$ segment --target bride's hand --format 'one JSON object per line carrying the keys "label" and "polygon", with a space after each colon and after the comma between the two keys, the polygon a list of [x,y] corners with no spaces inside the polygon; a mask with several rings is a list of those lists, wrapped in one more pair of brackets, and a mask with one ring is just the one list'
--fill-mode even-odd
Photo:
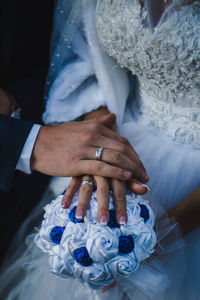
{"label": "bride's hand", "polygon": [[[62,207],[67,208],[69,207],[77,191],[79,190],[79,200],[78,205],[76,211],[76,219],[84,219],[90,200],[93,191],[93,187],[96,186],[97,190],[98,212],[98,222],[103,225],[107,224],[109,221],[109,213],[110,191],[110,187],[112,188],[113,194],[115,210],[116,219],[119,225],[124,225],[127,221],[126,199],[125,192],[125,182],[115,179],[109,179],[99,176],[90,176],[86,175],[82,177],[73,177],[70,183],[67,188],[62,200]],[[144,194],[148,189],[135,181],[133,181],[133,185],[140,194]],[[87,181],[90,183],[81,184],[85,181]]]}
{"label": "bride's hand", "polygon": [[[86,213],[90,200],[93,191],[93,187],[96,186],[97,190],[98,212],[98,222],[103,225],[107,224],[109,221],[109,212],[110,192],[110,188],[112,189],[113,193],[114,202],[116,219],[119,225],[124,225],[127,221],[126,201],[125,192],[125,182],[115,179],[110,180],[106,178],[99,176],[90,176],[86,175],[82,177],[73,177],[70,183],[67,188],[62,200],[62,204],[63,208],[68,208],[72,202],[73,199],[77,191],[79,190],[79,200],[78,205],[76,211],[76,219],[82,219],[85,217]],[[142,186],[136,182],[134,182],[135,188],[139,191],[144,193],[147,192],[147,188],[144,186]],[[82,184],[83,181],[88,181],[92,184]]]}
{"label": "bride's hand", "polygon": [[[75,194],[80,187],[79,194],[79,200],[78,205],[76,211],[76,219],[82,219],[85,217],[86,213],[90,200],[93,191],[93,187],[96,186],[97,190],[98,212],[98,222],[103,225],[107,224],[109,220],[110,185],[110,183],[113,191],[114,202],[116,217],[117,222],[122,225],[127,222],[126,206],[125,191],[125,186],[123,181],[112,179],[111,182],[106,178],[99,176],[87,176],[80,177],[73,177],[68,187],[62,200],[62,205],[64,208],[68,208],[72,201]],[[85,181],[91,182],[93,184],[84,183],[86,184],[80,184]]]}

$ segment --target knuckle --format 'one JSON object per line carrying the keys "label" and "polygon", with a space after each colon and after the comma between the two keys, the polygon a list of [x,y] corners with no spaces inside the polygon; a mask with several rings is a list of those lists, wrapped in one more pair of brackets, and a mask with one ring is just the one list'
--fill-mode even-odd
{"label": "knuckle", "polygon": [[122,140],[125,145],[129,145],[129,142],[127,138],[123,137],[122,136]]}
{"label": "knuckle", "polygon": [[139,167],[135,167],[133,173],[134,173],[134,177],[139,178],[141,178],[143,173],[143,172]]}
{"label": "knuckle", "polygon": [[116,196],[115,194],[115,201],[118,202],[122,203],[125,202],[125,197],[124,193],[118,192]]}
{"label": "knuckle", "polygon": [[68,187],[67,186],[67,191],[65,191],[69,194],[70,194],[75,190],[75,186],[74,185],[70,183]]}
{"label": "knuckle", "polygon": [[112,168],[110,169],[111,177],[113,177],[114,178],[118,176],[119,174],[118,170],[116,168]]}
{"label": "knuckle", "polygon": [[119,152],[112,152],[112,160],[115,162],[119,162],[121,158],[121,156]]}
{"label": "knuckle", "polygon": [[93,125],[93,132],[99,132],[101,128],[101,125],[97,122],[96,121]]}
{"label": "knuckle", "polygon": [[86,143],[89,143],[93,140],[94,134],[92,131],[89,131],[85,133],[85,135],[84,139]]}
{"label": "knuckle", "polygon": [[82,186],[81,189],[81,190],[84,194],[89,195],[91,192],[92,188],[93,187],[87,184],[86,184]]}
{"label": "knuckle", "polygon": [[79,199],[78,205],[76,210],[77,212],[81,210],[85,210],[86,206],[84,203],[85,202],[83,202],[80,200]]}
{"label": "knuckle", "polygon": [[99,161],[96,165],[96,172],[99,173],[102,171],[103,167],[102,163],[100,162]]}
{"label": "knuckle", "polygon": [[104,207],[100,207],[98,210],[98,215],[107,215],[108,211],[109,210]]}
{"label": "knuckle", "polygon": [[105,197],[104,198],[108,196],[108,191],[107,187],[101,187],[99,190],[101,196]]}
{"label": "knuckle", "polygon": [[130,151],[128,146],[126,145],[124,145],[123,148],[123,152],[126,153],[126,154]]}
{"label": "knuckle", "polygon": [[75,186],[76,185],[72,182],[70,182],[68,186],[68,189],[73,189]]}
{"label": "knuckle", "polygon": [[121,144],[120,148],[120,152],[125,153],[127,152],[127,146],[123,144]]}

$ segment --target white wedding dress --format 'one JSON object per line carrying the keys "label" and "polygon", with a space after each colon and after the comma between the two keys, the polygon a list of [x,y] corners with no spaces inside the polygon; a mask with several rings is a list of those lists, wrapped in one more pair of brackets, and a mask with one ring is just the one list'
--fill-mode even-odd
{"label": "white wedding dress", "polygon": [[[80,1],[74,1],[74,8],[82,14],[81,25],[72,37],[71,29],[77,21],[76,14],[69,14],[69,20],[59,37],[55,35],[54,42],[58,44],[54,53],[47,83],[50,87],[44,117],[45,123],[52,123],[73,120],[90,111],[104,105],[117,115],[117,123],[120,134],[128,138],[136,150],[144,164],[149,175],[150,192],[146,195],[156,215],[168,210],[180,202],[200,185],[200,2],[196,1],[190,5],[181,6],[185,0],[175,0],[163,14],[155,28],[150,25],[150,17],[147,13],[147,5],[142,9],[138,0],[105,0],[93,1],[83,0],[82,9],[78,6]],[[46,299],[50,300],[79,299],[89,299],[141,300],[150,299],[148,295],[140,290],[129,287],[124,283],[104,293],[87,290],[74,280],[66,280],[58,278],[49,272],[47,260],[38,250],[34,250],[34,244],[30,242],[29,251],[38,251],[38,258],[32,262],[33,270],[27,271],[27,275],[10,293],[7,299],[34,300]],[[198,228],[185,237],[185,259],[181,257],[176,262],[168,257],[167,262],[170,272],[171,285],[167,291],[155,294],[152,300],[200,300],[200,229]],[[66,180],[57,179],[52,182],[51,189],[56,189],[56,193],[61,192],[66,185]],[[64,18],[66,1],[62,1],[57,5],[56,18]],[[15,271],[14,267],[6,272],[7,276]],[[63,51],[63,44],[69,50]]]}

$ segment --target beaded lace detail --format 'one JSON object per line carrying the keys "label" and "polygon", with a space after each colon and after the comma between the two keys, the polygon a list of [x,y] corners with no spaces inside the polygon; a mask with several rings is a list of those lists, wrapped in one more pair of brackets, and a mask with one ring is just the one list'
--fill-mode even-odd
{"label": "beaded lace detail", "polygon": [[177,141],[190,144],[195,148],[200,148],[200,4],[198,0],[192,4],[173,11],[152,33],[145,24],[147,16],[145,8],[141,9],[139,1],[133,0],[99,0],[97,7],[96,25],[99,39],[105,50],[109,55],[116,58],[121,67],[125,67],[132,71],[137,77],[138,87],[138,91],[136,99],[133,104],[139,115],[139,122],[145,125],[149,125],[154,126]]}

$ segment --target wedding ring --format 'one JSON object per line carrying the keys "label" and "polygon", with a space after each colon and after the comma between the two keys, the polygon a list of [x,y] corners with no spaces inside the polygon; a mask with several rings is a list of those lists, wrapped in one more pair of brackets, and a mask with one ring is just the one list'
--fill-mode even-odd
{"label": "wedding ring", "polygon": [[81,186],[87,184],[93,186],[93,182],[88,180],[83,180],[81,184]]}
{"label": "wedding ring", "polygon": [[103,148],[101,147],[97,149],[96,152],[95,159],[97,160],[101,160],[101,159]]}

